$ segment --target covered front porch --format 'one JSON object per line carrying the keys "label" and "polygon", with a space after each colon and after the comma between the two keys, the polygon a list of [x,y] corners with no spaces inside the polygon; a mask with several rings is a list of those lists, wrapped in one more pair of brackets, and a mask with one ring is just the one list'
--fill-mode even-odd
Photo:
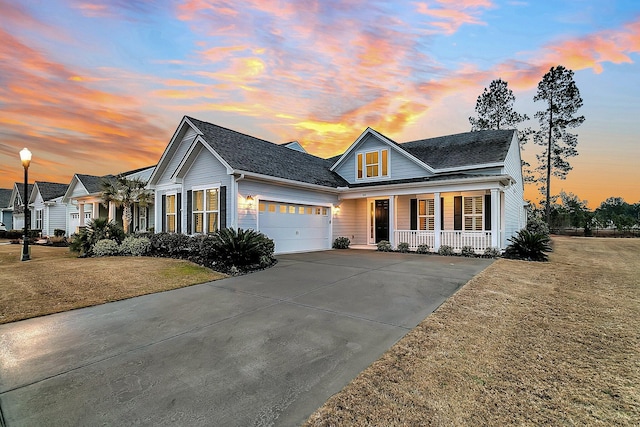
{"label": "covered front porch", "polygon": [[481,254],[488,248],[505,249],[504,192],[497,185],[492,187],[480,186],[463,190],[444,189],[445,191],[425,191],[428,189],[397,189],[395,194],[380,194],[365,192],[358,194],[344,194],[334,214],[333,229],[333,237],[345,236],[349,238],[353,246],[367,246],[374,247],[379,242],[385,240],[390,242],[392,248],[396,249],[400,243],[407,243],[410,250],[415,251],[422,245],[428,245],[430,252],[437,252],[444,244],[459,253],[466,247],[472,248],[476,253]]}

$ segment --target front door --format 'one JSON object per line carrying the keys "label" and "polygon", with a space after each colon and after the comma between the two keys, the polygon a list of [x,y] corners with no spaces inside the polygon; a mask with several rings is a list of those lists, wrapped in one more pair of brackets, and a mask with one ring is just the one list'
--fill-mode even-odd
{"label": "front door", "polygon": [[383,200],[375,200],[375,244],[383,240],[389,240],[389,199]]}

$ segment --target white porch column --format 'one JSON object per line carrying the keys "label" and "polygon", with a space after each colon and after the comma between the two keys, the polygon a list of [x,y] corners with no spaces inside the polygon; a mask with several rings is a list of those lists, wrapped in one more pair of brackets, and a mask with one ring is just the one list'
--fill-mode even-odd
{"label": "white porch column", "polygon": [[397,196],[390,196],[389,199],[389,241],[392,248],[396,248],[395,230],[397,229],[396,224],[396,217],[397,219],[396,210],[397,205],[396,200]]}
{"label": "white porch column", "polygon": [[95,202],[92,205],[92,219],[100,218],[99,217],[99,203]]}
{"label": "white porch column", "polygon": [[498,189],[491,189],[491,246],[500,248],[501,246],[500,242],[501,216],[500,198],[500,194]]}
{"label": "white porch column", "polygon": [[116,219],[116,207],[114,203],[110,201],[108,205],[108,221],[115,221]]}
{"label": "white porch column", "polygon": [[442,218],[441,211],[442,209],[440,192],[435,192],[434,195],[434,246],[433,250],[437,251],[441,245],[441,233],[442,229],[441,218]]}
{"label": "white porch column", "polygon": [[80,202],[78,203],[79,221],[78,225],[79,227],[83,227],[85,226],[84,209],[84,203]]}

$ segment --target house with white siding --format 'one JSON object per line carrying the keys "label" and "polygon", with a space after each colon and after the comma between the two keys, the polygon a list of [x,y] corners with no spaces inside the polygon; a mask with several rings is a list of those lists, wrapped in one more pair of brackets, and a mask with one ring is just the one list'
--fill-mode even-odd
{"label": "house with white siding", "polygon": [[[105,205],[102,196],[103,182],[114,179],[115,175],[97,176],[75,173],[62,199],[62,203],[66,205],[66,224],[67,236],[77,232],[80,228],[85,227],[88,222],[95,218],[106,218],[122,226],[122,207],[118,207],[112,201]],[[132,209],[133,219],[130,232],[148,231],[153,229],[153,202],[143,206],[135,202]],[[118,174],[129,179],[139,179],[147,182],[156,166],[150,166]]]}
{"label": "house with white siding", "polygon": [[10,206],[10,202],[12,193],[12,189],[6,189],[0,188],[0,223],[4,224],[6,229],[8,230],[12,229],[13,223],[12,217],[13,215],[13,210]]}
{"label": "house with white siding", "polygon": [[[23,230],[25,225],[24,206],[23,200],[24,192],[24,183],[14,183],[9,202],[8,210],[11,210],[12,214],[12,225],[11,229],[18,230]],[[33,184],[27,184],[27,200],[33,189]]]}
{"label": "house with white siding", "polygon": [[405,241],[413,249],[425,243],[435,252],[442,245],[448,245],[459,251],[468,245],[480,253],[489,247],[504,249],[509,238],[526,225],[520,150],[516,130],[478,131],[402,143],[398,143],[368,127],[341,156],[325,159],[308,154],[297,144],[276,144],[186,116],[181,121],[149,180],[149,187],[155,194],[154,230],[189,234],[210,233],[225,227],[251,228],[264,233],[275,241],[276,253],[330,249],[334,238],[347,236],[353,245],[374,245],[386,239],[394,247]]}
{"label": "house with white siding", "polygon": [[61,202],[68,187],[67,184],[36,181],[30,194],[29,202],[30,210],[30,229],[41,230],[42,236],[53,236],[56,229],[66,230],[66,205]]}

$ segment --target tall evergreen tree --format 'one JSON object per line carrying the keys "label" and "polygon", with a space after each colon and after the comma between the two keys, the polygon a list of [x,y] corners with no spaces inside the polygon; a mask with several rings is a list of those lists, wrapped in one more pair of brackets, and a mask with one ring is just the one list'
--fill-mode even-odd
{"label": "tall evergreen tree", "polygon": [[559,64],[548,71],[539,83],[537,92],[533,100],[546,102],[546,108],[536,113],[534,117],[538,119],[540,127],[538,131],[534,133],[534,142],[544,147],[543,153],[537,155],[538,165],[536,170],[539,174],[538,184],[540,191],[545,197],[545,205],[546,221],[550,223],[551,207],[551,198],[550,183],[552,175],[563,180],[572,168],[566,158],[579,155],[576,148],[578,142],[577,135],[568,132],[567,129],[577,127],[585,121],[584,116],[575,116],[579,108],[584,104],[573,77],[574,72]]}
{"label": "tall evergreen tree", "polygon": [[[516,113],[513,108],[515,97],[511,89],[507,88],[509,83],[499,78],[491,82],[489,88],[485,88],[482,94],[478,96],[475,108],[478,117],[469,117],[469,121],[472,126],[471,131],[497,129],[517,129],[519,124],[529,119],[528,115]],[[531,128],[526,128],[518,131],[518,136],[521,148],[522,150],[532,132]],[[530,164],[522,160],[525,181],[531,182],[533,179],[529,170]]]}
{"label": "tall evergreen tree", "polygon": [[513,106],[515,99],[513,92],[508,87],[508,83],[500,78],[491,82],[489,88],[485,88],[482,94],[478,96],[475,108],[478,117],[468,117],[472,127],[472,131],[492,129],[516,129],[519,123],[529,119],[526,114],[522,115],[513,110]]}

